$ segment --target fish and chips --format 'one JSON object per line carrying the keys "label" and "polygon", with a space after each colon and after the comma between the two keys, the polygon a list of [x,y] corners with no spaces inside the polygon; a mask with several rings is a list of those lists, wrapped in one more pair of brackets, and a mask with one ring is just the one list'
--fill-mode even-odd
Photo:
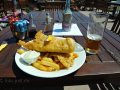
{"label": "fish and chips", "polygon": [[[63,39],[50,35],[49,36],[45,35],[39,31],[35,36],[35,39],[31,40],[33,41],[25,42],[20,40],[18,43],[18,44],[22,46],[28,50],[33,50],[41,53],[41,54],[37,59],[36,61],[31,64],[34,67],[40,70],[49,72],[53,71],[57,71],[63,69],[67,69],[71,67],[74,63],[74,59],[78,57],[78,56],[75,52],[74,54],[75,45],[75,41],[71,38],[65,38]],[[17,51],[21,53],[23,53],[23,51],[19,50]]]}

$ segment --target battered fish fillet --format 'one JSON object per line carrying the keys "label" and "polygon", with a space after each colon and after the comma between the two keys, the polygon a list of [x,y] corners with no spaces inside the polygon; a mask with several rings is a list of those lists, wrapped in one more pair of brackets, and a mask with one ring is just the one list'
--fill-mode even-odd
{"label": "battered fish fillet", "polygon": [[39,31],[40,32],[37,32],[36,36],[35,34],[35,39],[33,41],[25,42],[20,40],[19,43],[20,45],[30,50],[33,50],[41,52],[53,52],[66,53],[70,53],[74,51],[75,47],[75,41],[71,38],[61,38],[55,37],[51,35],[52,39],[53,40],[47,41],[46,40],[48,36],[43,34],[43,33]]}

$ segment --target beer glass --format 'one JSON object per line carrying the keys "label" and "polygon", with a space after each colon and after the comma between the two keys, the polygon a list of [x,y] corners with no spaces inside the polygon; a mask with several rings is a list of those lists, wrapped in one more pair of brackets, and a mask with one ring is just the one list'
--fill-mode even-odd
{"label": "beer glass", "polygon": [[90,22],[88,24],[87,34],[86,43],[86,52],[90,54],[97,54],[99,50],[100,45],[103,35],[104,30],[107,23],[108,18],[108,14],[103,13],[99,13],[93,12],[95,13],[91,13],[89,14],[90,20]]}

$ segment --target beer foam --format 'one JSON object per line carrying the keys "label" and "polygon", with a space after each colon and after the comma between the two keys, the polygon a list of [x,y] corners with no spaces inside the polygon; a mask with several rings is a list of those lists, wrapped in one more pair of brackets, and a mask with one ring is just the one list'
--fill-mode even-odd
{"label": "beer foam", "polygon": [[95,34],[88,34],[87,37],[88,38],[92,40],[98,40],[96,41],[102,40],[102,36]]}

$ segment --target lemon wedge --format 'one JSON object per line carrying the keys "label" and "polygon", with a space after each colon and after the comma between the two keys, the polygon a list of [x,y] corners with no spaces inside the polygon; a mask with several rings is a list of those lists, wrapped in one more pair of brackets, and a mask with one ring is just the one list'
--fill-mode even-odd
{"label": "lemon wedge", "polygon": [[22,49],[19,49],[18,48],[17,53],[22,54],[26,51]]}
{"label": "lemon wedge", "polygon": [[51,41],[52,40],[54,36],[50,35],[49,35],[46,40],[47,41]]}
{"label": "lemon wedge", "polygon": [[1,44],[0,47],[0,51],[2,51],[8,44],[6,42],[5,44]]}

